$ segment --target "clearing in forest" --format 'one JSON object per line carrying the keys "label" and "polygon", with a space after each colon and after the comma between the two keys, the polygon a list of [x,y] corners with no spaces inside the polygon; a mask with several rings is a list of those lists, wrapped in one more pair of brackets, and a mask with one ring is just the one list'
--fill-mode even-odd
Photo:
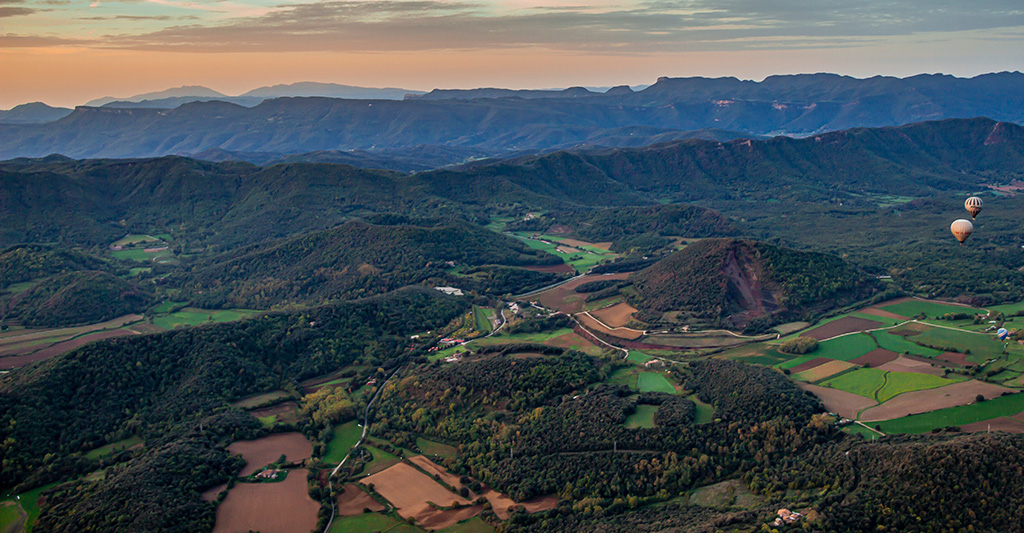
{"label": "clearing in forest", "polygon": [[649,372],[640,372],[638,375],[637,388],[642,392],[663,392],[673,394],[677,392],[675,388],[669,380],[661,374]]}
{"label": "clearing in forest", "polygon": [[312,446],[303,434],[296,432],[272,434],[252,441],[236,441],[227,448],[229,452],[242,455],[247,464],[238,475],[242,477],[246,477],[258,471],[263,467],[277,461],[281,455],[285,455],[288,462],[296,463],[309,458],[312,454]]}

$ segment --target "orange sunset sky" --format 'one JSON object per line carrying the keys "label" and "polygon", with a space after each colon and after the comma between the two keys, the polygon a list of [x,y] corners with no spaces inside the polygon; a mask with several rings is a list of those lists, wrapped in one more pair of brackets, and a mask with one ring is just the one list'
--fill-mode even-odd
{"label": "orange sunset sky", "polygon": [[69,107],[103,96],[123,97],[185,85],[202,85],[232,96],[260,86],[307,81],[421,90],[489,86],[536,88],[651,84],[660,76],[734,76],[752,80],[779,73],[834,72],[861,77],[941,72],[962,76],[1024,68],[1024,8],[1019,1],[939,2],[903,1],[876,2],[720,0],[579,3],[565,0],[500,2],[370,1],[291,2],[276,0],[177,1],[173,0],[0,0],[0,109],[31,101]]}

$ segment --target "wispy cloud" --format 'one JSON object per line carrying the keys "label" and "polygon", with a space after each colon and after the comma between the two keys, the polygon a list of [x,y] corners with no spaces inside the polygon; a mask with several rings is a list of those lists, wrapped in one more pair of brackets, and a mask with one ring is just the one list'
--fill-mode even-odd
{"label": "wispy cloud", "polygon": [[[883,2],[851,2],[847,0],[708,0],[631,2],[614,0],[586,4],[573,0],[516,0],[511,2],[415,0],[334,0],[276,5],[237,0],[127,0],[161,7],[161,14],[118,13],[127,20],[167,21],[155,31],[110,35],[95,40],[95,47],[208,52],[324,51],[373,52],[541,47],[582,52],[661,52],[812,48],[855,45],[893,37],[919,34],[1024,27],[1024,9],[1018,0],[981,0],[965,3],[890,0]],[[187,25],[168,15],[167,9],[193,14]],[[12,10],[32,9],[20,6]]]}

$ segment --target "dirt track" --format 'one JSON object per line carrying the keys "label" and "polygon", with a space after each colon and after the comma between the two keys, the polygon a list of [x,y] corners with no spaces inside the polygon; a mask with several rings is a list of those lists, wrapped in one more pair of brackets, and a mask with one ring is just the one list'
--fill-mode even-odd
{"label": "dirt track", "polygon": [[933,389],[903,393],[882,405],[870,408],[862,413],[861,420],[865,422],[871,422],[903,417],[909,414],[914,414],[974,403],[977,395],[981,394],[988,398],[994,398],[1007,391],[1013,392],[1013,390],[1002,386],[971,380]]}

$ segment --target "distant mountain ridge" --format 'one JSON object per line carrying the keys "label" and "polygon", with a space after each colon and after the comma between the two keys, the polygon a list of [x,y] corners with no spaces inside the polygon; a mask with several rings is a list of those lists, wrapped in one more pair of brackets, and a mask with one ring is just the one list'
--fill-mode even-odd
{"label": "distant mountain ridge", "polygon": [[69,116],[47,125],[0,125],[0,158],[37,157],[58,153],[74,157],[148,157],[172,154],[192,154],[215,148],[238,152],[300,153],[336,150],[374,151],[428,145],[511,152],[540,151],[598,144],[591,139],[609,139],[609,133],[628,128],[649,128],[675,132],[714,129],[757,135],[787,134],[800,136],[855,127],[893,126],[927,120],[980,117],[1015,123],[1024,123],[1024,74],[1018,72],[983,75],[968,79],[926,74],[909,78],[880,77],[861,79],[829,74],[773,76],[760,83],[732,78],[663,78],[641,92],[618,90],[600,94],[582,88],[563,91],[560,97],[508,97],[459,99],[358,100],[316,97],[284,97],[267,100],[251,108],[222,102],[189,103],[170,110],[145,113],[134,110],[79,107]]}
{"label": "distant mountain ridge", "polygon": [[50,122],[60,119],[72,113],[73,109],[53,107],[41,102],[34,102],[16,106],[9,110],[0,110],[0,124],[36,124]]}

